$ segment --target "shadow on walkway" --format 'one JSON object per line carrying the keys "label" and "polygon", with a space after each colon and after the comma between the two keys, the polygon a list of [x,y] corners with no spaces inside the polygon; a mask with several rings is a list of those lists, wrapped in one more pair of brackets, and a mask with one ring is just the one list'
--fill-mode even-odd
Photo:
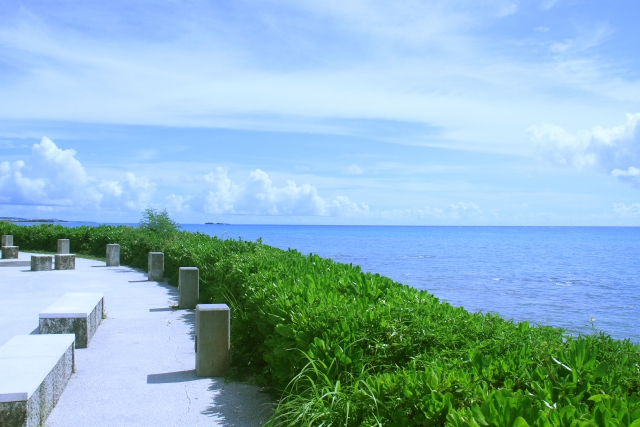
{"label": "shadow on walkway", "polygon": [[213,378],[211,384],[208,389],[213,395],[213,399],[212,403],[202,414],[212,417],[218,418],[223,426],[230,427],[235,427],[262,426],[271,416],[275,408],[275,403],[272,398],[268,395],[259,391],[260,387],[251,384],[236,382],[225,383],[222,378]]}
{"label": "shadow on walkway", "polygon": [[196,375],[195,369],[191,369],[193,370],[180,371],[164,373],[152,374],[147,375],[147,384],[156,384],[179,383],[200,380]]}

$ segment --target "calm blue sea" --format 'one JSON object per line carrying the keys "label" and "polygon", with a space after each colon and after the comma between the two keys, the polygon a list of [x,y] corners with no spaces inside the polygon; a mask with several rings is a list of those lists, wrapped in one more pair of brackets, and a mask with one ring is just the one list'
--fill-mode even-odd
{"label": "calm blue sea", "polygon": [[361,266],[363,270],[379,273],[395,280],[427,291],[455,306],[461,306],[470,311],[495,312],[506,318],[560,327],[573,334],[602,330],[616,338],[640,342],[640,228],[622,227],[451,227],[230,225],[183,225],[184,229],[213,235],[223,238],[262,239],[263,243],[285,249],[292,248],[306,254],[313,253],[342,262]]}

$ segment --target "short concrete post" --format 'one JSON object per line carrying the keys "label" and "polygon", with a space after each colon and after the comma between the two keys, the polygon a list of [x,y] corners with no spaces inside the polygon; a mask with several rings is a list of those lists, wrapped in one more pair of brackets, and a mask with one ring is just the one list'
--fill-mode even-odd
{"label": "short concrete post", "polygon": [[200,377],[213,377],[225,375],[230,365],[230,312],[229,307],[225,304],[198,304],[196,307],[196,340],[195,344],[196,356],[196,375]]}
{"label": "short concrete post", "polygon": [[2,252],[2,259],[17,259],[19,255],[19,247],[17,246],[4,246],[1,248]]}
{"label": "short concrete post", "polygon": [[148,280],[153,281],[162,281],[164,277],[164,254],[161,252],[149,252],[148,259]]}
{"label": "short concrete post", "polygon": [[120,244],[106,244],[106,266],[120,266]]}
{"label": "short concrete post", "polygon": [[31,255],[31,271],[48,271],[52,270],[53,256],[49,255]]}
{"label": "short concrete post", "polygon": [[75,254],[55,254],[55,270],[71,270],[75,269]]}
{"label": "short concrete post", "polygon": [[60,254],[69,254],[70,252],[70,243],[69,239],[58,239],[57,244],[57,253]]}
{"label": "short concrete post", "polygon": [[0,246],[4,247],[5,246],[13,246],[13,236],[11,235],[2,235],[1,239],[1,243]]}
{"label": "short concrete post", "polygon": [[178,285],[179,296],[178,307],[181,309],[195,309],[199,299],[199,271],[197,267],[180,267],[179,272],[179,287]]}

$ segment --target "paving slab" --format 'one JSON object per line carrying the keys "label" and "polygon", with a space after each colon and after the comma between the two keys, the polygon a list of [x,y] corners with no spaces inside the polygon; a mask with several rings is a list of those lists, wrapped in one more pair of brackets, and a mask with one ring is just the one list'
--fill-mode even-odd
{"label": "paving slab", "polygon": [[111,427],[151,425],[164,426],[260,426],[270,417],[274,402],[255,385],[233,382],[225,383],[224,378],[198,378],[195,374],[194,331],[195,310],[177,310],[178,293],[176,288],[164,282],[148,281],[146,272],[128,267],[106,267],[105,262],[76,258],[76,270],[30,271],[30,264],[21,264],[15,261],[30,261],[31,253],[20,252],[18,260],[0,261],[0,346],[18,334],[38,333],[38,314],[68,292],[103,292],[106,315],[93,337],[89,348],[76,350],[76,370],[44,426],[55,427],[86,425]]}

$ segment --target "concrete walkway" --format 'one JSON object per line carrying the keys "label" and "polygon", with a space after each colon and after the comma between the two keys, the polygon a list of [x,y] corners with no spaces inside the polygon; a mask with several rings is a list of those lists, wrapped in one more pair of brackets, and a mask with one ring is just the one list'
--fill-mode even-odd
{"label": "concrete walkway", "polygon": [[106,267],[104,262],[82,259],[76,259],[76,270],[32,272],[28,263],[31,254],[21,252],[19,260],[0,260],[0,346],[17,334],[38,333],[38,313],[67,292],[103,292],[107,316],[98,328],[87,349],[75,349],[76,370],[45,425],[51,427],[74,426],[261,426],[273,411],[273,402],[255,386],[241,383],[225,383],[223,378],[196,378],[193,331],[195,314],[193,310],[177,310],[170,308],[177,304],[177,289],[165,283],[148,281],[145,272],[127,267]]}

